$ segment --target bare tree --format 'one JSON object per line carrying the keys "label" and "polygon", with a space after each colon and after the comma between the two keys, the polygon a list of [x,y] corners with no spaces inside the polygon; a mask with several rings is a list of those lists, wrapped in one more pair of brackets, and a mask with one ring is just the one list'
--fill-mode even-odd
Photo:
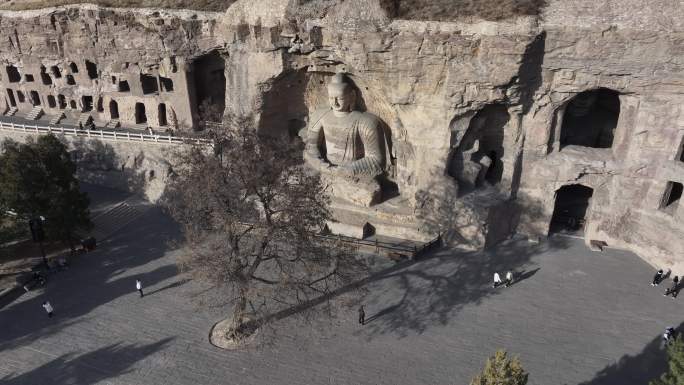
{"label": "bare tree", "polygon": [[170,185],[169,204],[172,214],[183,226],[188,251],[179,261],[180,268],[215,289],[228,289],[233,306],[232,323],[225,337],[238,343],[271,318],[274,313],[290,308],[315,308],[305,304],[331,297],[333,291],[349,283],[365,269],[362,262],[348,249],[317,236],[331,215],[329,208],[330,199],[319,177],[308,172],[301,164],[301,145],[294,145],[259,135],[250,129],[226,129],[211,134],[221,150],[207,151],[206,147],[193,147],[180,154],[175,179]]}

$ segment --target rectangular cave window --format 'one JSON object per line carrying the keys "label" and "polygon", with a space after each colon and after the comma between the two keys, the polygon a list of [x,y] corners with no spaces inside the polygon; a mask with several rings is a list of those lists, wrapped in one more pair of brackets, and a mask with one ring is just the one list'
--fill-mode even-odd
{"label": "rectangular cave window", "polygon": [[118,92],[128,92],[130,91],[130,87],[127,81],[125,80],[121,81],[119,81],[118,86]]}
{"label": "rectangular cave window", "polygon": [[684,136],[681,140],[677,155],[675,159],[681,162],[684,162]]}
{"label": "rectangular cave window", "polygon": [[153,94],[158,92],[158,87],[156,78],[152,76],[148,75],[141,74],[140,76],[140,80],[143,93],[144,94]]}
{"label": "rectangular cave window", "polygon": [[25,96],[23,92],[19,90],[17,91],[17,95],[19,103],[24,103],[25,101]]}
{"label": "rectangular cave window", "polygon": [[60,109],[65,109],[67,106],[67,104],[65,96],[61,94],[59,94],[58,97],[58,104]]}
{"label": "rectangular cave window", "polygon": [[160,75],[159,80],[161,86],[161,90],[165,92],[172,92],[174,88],[173,87],[173,82],[170,78],[162,77]]}
{"label": "rectangular cave window", "polygon": [[44,85],[51,85],[52,83],[52,81],[50,75],[45,72],[45,68],[43,67],[40,74],[42,83]]}
{"label": "rectangular cave window", "polygon": [[11,83],[15,83],[20,81],[21,80],[21,76],[17,68],[18,67],[12,66],[11,65],[6,67],[6,71],[8,76],[8,81]]}
{"label": "rectangular cave window", "polygon": [[90,79],[97,79],[98,77],[98,72],[96,64],[93,63],[87,60],[85,61],[86,69],[87,73]]}
{"label": "rectangular cave window", "polygon": [[61,78],[61,72],[57,66],[52,66],[51,69],[51,71],[54,77],[57,78]]}
{"label": "rectangular cave window", "polygon": [[57,105],[55,97],[52,95],[48,95],[47,98],[48,104],[50,108],[56,108]]}
{"label": "rectangular cave window", "polygon": [[30,74],[26,74],[25,77],[25,81],[28,82],[34,82],[34,76]]}
{"label": "rectangular cave window", "polygon": [[93,107],[93,97],[84,95],[82,98],[83,112],[87,112],[92,111]]}
{"label": "rectangular cave window", "polygon": [[69,85],[75,85],[76,83],[74,78],[71,74],[67,74],[69,75],[66,75],[66,83]]}
{"label": "rectangular cave window", "polygon": [[668,182],[663,197],[660,207],[660,209],[672,215],[675,212],[681,198],[684,187],[682,183],[674,182]]}
{"label": "rectangular cave window", "polygon": [[111,80],[112,84],[117,84],[116,76],[111,76]]}

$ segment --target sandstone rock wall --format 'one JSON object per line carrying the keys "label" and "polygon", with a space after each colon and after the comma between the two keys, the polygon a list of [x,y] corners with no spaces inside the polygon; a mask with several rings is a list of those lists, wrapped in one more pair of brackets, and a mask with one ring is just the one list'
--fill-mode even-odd
{"label": "sandstone rock wall", "polygon": [[[396,196],[366,210],[339,207],[339,217],[356,226],[367,221],[390,236],[418,238],[444,233],[450,241],[481,248],[516,232],[536,237],[548,235],[559,189],[576,183],[593,189],[586,213],[585,238],[634,250],[654,264],[684,272],[684,258],[676,254],[684,250],[683,202],[664,207],[663,198],[673,183],[684,183],[682,92],[684,88],[684,29],[678,17],[684,9],[681,4],[660,0],[657,7],[640,7],[630,0],[549,2],[541,20],[529,17],[499,22],[431,22],[392,20],[380,2],[344,1],[293,2],[285,0],[269,0],[267,6],[255,7],[248,1],[238,1],[224,14],[84,8],[0,14],[0,27],[11,32],[8,40],[0,42],[0,62],[38,73],[41,64],[48,68],[55,63],[67,73],[70,60],[92,57],[103,75],[97,80],[78,78],[79,89],[65,87],[77,97],[87,92],[103,94],[104,102],[116,97],[130,122],[135,119],[135,104],[143,100],[153,122],[158,102],[174,108],[185,129],[196,127],[199,113],[193,63],[210,52],[218,52],[225,61],[224,118],[251,116],[261,132],[282,137],[284,145],[303,136],[316,110],[327,105],[326,82],[337,71],[347,72],[356,86],[364,109],[380,117],[391,140],[393,165],[389,177],[396,186]],[[606,103],[615,110],[617,122],[607,149],[565,143],[570,128],[564,124],[581,92],[600,89],[616,98]],[[144,95],[137,85],[125,96],[105,85],[112,76],[135,78],[141,73],[156,76],[174,75],[174,94]],[[475,177],[485,155],[493,161],[482,182]],[[60,93],[60,83],[40,91]],[[9,88],[32,88],[23,81]],[[2,89],[7,88],[6,73],[2,71]],[[174,62],[178,72],[169,71]]]}

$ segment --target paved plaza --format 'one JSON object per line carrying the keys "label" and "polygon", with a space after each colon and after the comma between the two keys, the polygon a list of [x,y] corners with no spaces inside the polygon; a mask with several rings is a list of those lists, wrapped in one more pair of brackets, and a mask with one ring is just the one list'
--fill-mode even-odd
{"label": "paved plaza", "polygon": [[[0,383],[8,385],[73,384],[181,385],[220,384],[465,384],[484,364],[485,358],[499,347],[519,355],[533,385],[570,384],[643,384],[666,367],[658,336],[667,325],[680,326],[684,318],[681,301],[661,296],[667,283],[655,289],[649,285],[653,270],[633,254],[621,251],[591,252],[578,239],[555,237],[539,245],[524,242],[510,243],[491,253],[469,253],[446,249],[419,262],[398,264],[377,260],[374,276],[367,281],[366,313],[370,321],[364,328],[356,324],[356,309],[351,309],[332,320],[305,326],[287,318],[277,323],[278,339],[270,345],[238,351],[223,351],[208,344],[209,328],[230,309],[198,307],[193,296],[201,287],[180,277],[173,261],[181,251],[170,242],[179,237],[178,227],[156,207],[99,246],[95,252],[80,257],[68,271],[51,276],[45,290],[31,291],[0,310]],[[502,271],[514,268],[523,278],[509,288],[493,290],[490,283],[493,270]],[[56,317],[48,320],[40,304],[47,299],[54,305]],[[136,277],[144,282],[146,294],[141,300],[135,290]]]}

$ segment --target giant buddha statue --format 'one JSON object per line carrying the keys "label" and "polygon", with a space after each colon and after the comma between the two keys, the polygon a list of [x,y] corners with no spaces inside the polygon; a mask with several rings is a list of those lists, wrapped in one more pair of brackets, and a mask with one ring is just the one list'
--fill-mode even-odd
{"label": "giant buddha statue", "polygon": [[306,162],[319,171],[331,187],[333,197],[364,206],[368,206],[382,201],[381,180],[384,176],[389,157],[388,148],[380,120],[373,114],[358,110],[356,102],[356,89],[342,73],[335,74],[327,87],[329,107],[315,114],[309,127],[305,153]]}

